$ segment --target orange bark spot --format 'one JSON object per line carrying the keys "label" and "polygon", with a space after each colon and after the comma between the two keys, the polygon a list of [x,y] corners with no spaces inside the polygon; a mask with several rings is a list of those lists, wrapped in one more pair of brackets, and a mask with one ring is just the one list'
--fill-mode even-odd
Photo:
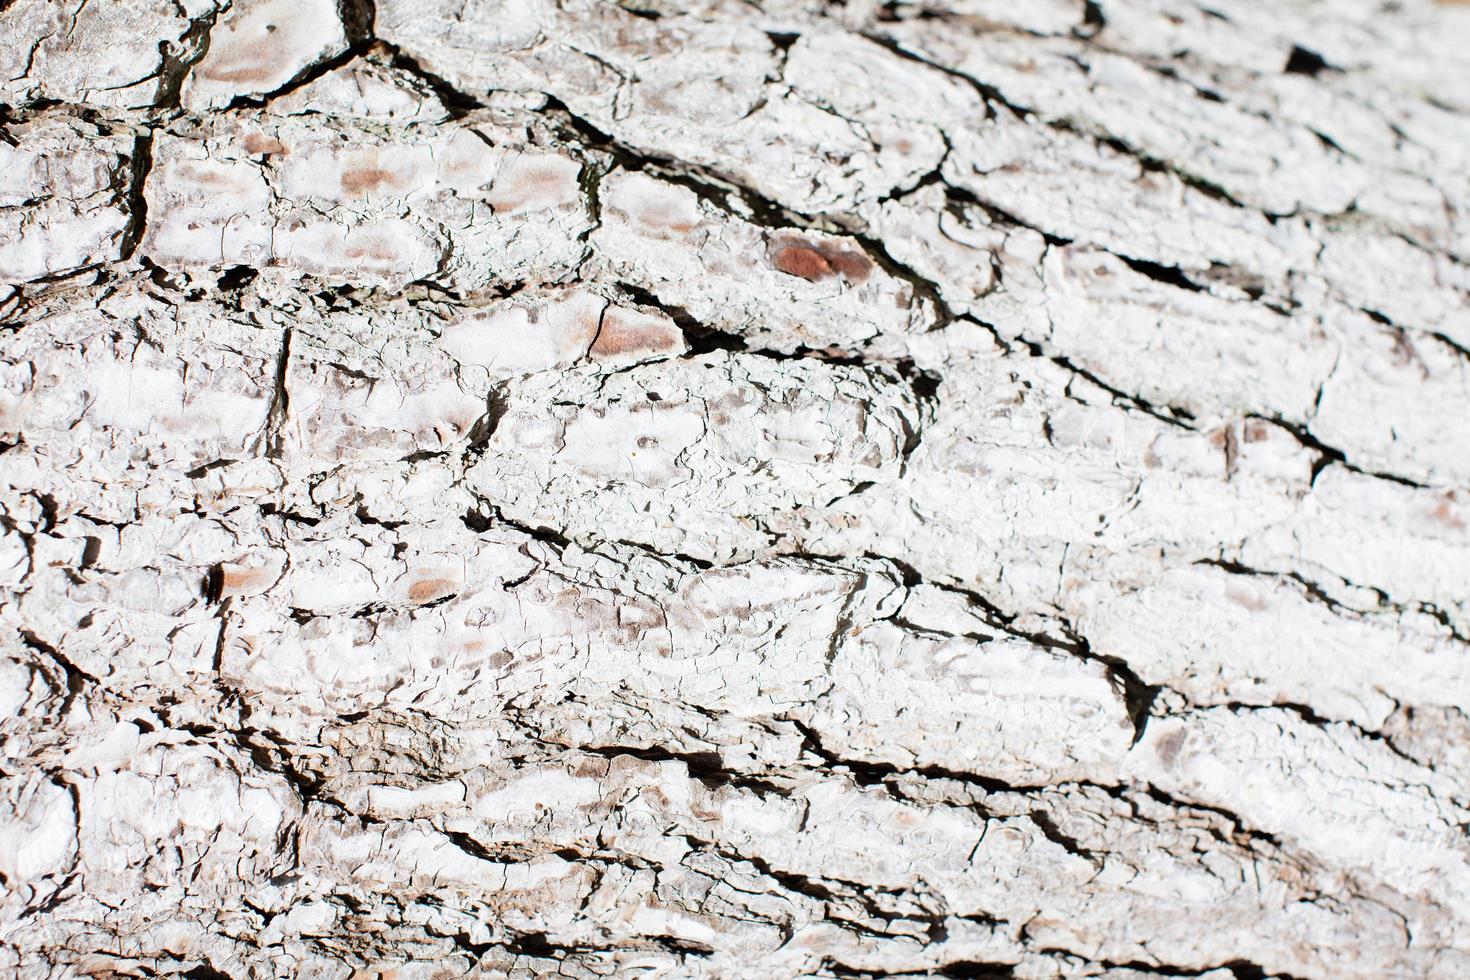
{"label": "orange bark spot", "polygon": [[1442,499],[1435,509],[1431,512],[1430,516],[1438,521],[1455,530],[1463,530],[1467,527],[1465,522],[1456,512],[1452,510],[1448,499]]}
{"label": "orange bark spot", "polygon": [[245,137],[243,144],[247,153],[254,155],[289,155],[289,149],[276,139],[263,134],[250,134]]}
{"label": "orange bark spot", "polygon": [[817,281],[827,278],[833,274],[832,268],[817,250],[801,246],[787,246],[776,252],[773,258],[774,265],[779,271],[811,281]]}
{"label": "orange bark spot", "polygon": [[557,158],[542,160],[520,158],[505,167],[500,178],[493,185],[487,200],[496,214],[545,209],[575,198],[577,190],[573,169],[567,165],[567,161]]}
{"label": "orange bark spot", "polygon": [[344,171],[340,179],[343,190],[354,195],[364,195],[385,186],[392,186],[395,182],[395,174],[388,170],[375,167],[365,167],[357,169]]}
{"label": "orange bark spot", "polygon": [[601,328],[589,352],[595,358],[599,359],[623,355],[672,353],[682,349],[682,334],[673,323],[663,318],[610,307],[602,318]]}
{"label": "orange bark spot", "polygon": [[811,281],[821,281],[836,274],[853,283],[864,283],[870,275],[875,263],[858,249],[847,249],[828,243],[814,243],[799,239],[784,239],[776,242],[770,256],[773,266],[781,272]]}
{"label": "orange bark spot", "polygon": [[271,82],[281,69],[277,64],[276,53],[268,42],[261,42],[237,44],[236,50],[230,51],[222,64],[206,64],[197,69],[199,76],[214,82],[256,84]]}
{"label": "orange bark spot", "polygon": [[263,590],[273,583],[277,574],[269,568],[261,567],[249,567],[231,563],[222,563],[215,572],[216,594],[221,598],[237,595],[252,594]]}
{"label": "orange bark spot", "polygon": [[410,601],[416,604],[424,604],[451,594],[456,590],[459,584],[450,579],[435,578],[418,581],[412,584],[408,592]]}
{"label": "orange bark spot", "polygon": [[1269,438],[1270,432],[1269,427],[1264,423],[1254,420],[1246,421],[1243,430],[1243,437],[1245,442],[1252,443],[1263,441]]}

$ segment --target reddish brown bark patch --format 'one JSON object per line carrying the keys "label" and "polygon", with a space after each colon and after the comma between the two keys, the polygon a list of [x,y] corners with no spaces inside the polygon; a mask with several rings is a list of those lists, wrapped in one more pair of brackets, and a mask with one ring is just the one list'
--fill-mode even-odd
{"label": "reddish brown bark patch", "polygon": [[603,316],[600,330],[589,352],[592,357],[599,360],[608,358],[679,353],[684,346],[682,333],[674,323],[665,317],[654,316],[612,306]]}
{"label": "reddish brown bark patch", "polygon": [[559,156],[527,156],[512,159],[503,165],[493,184],[487,199],[493,211],[498,214],[544,210],[577,200],[580,195],[577,179],[581,168],[575,161]]}
{"label": "reddish brown bark patch", "polygon": [[278,140],[265,134],[253,133],[245,137],[243,143],[246,152],[252,155],[289,155],[289,149]]}
{"label": "reddish brown bark patch", "polygon": [[783,238],[774,242],[770,254],[772,265],[781,272],[810,281],[820,281],[836,276],[857,284],[865,282],[871,274],[874,264],[861,250],[843,248],[831,243],[813,242],[796,238]]}
{"label": "reddish brown bark patch", "polygon": [[231,84],[257,85],[270,83],[290,65],[278,64],[278,53],[274,46],[265,40],[255,41],[242,41],[230,38],[230,48],[218,63],[201,65],[196,71],[200,77],[212,81]]}
{"label": "reddish brown bark patch", "polygon": [[1457,497],[1452,491],[1445,494],[1436,507],[1430,514],[1431,518],[1455,530],[1462,530],[1466,529],[1466,523],[1450,505]]}
{"label": "reddish brown bark patch", "polygon": [[439,578],[432,578],[419,581],[412,584],[408,592],[410,601],[416,604],[425,604],[452,594],[457,589],[458,585],[454,580]]}
{"label": "reddish brown bark patch", "polygon": [[272,568],[246,565],[232,562],[218,564],[211,572],[209,586],[214,599],[220,600],[234,596],[258,595],[268,589],[278,579],[278,572]]}
{"label": "reddish brown bark patch", "polygon": [[365,195],[385,186],[394,187],[397,176],[392,171],[375,167],[364,167],[343,172],[340,179],[343,190],[353,195]]}
{"label": "reddish brown bark patch", "polygon": [[1243,427],[1243,438],[1246,443],[1254,443],[1264,441],[1270,437],[1270,430],[1266,423],[1255,420],[1248,420]]}

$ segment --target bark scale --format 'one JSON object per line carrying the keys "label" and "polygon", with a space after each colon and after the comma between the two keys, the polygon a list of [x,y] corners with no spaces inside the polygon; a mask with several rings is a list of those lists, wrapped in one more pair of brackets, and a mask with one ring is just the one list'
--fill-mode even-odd
{"label": "bark scale", "polygon": [[0,796],[0,971],[21,977],[956,976],[1460,977],[1470,970],[1470,19],[1459,5],[1367,0],[1029,0],[595,2],[536,0],[16,0],[0,7]]}

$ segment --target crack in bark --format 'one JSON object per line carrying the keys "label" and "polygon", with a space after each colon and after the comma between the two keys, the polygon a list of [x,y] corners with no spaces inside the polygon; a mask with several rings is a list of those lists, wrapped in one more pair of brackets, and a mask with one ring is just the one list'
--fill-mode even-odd
{"label": "crack in bark", "polygon": [[1346,612],[1365,619],[1386,610],[1401,614],[1420,613],[1428,616],[1444,628],[1448,637],[1458,643],[1470,644],[1470,637],[1460,632],[1454,625],[1448,614],[1431,603],[1420,600],[1398,601],[1380,589],[1344,581],[1345,586],[1367,589],[1375,593],[1379,601],[1379,609],[1362,609],[1350,606],[1332,597],[1320,583],[1314,582],[1295,571],[1280,572],[1253,568],[1238,561],[1221,558],[1198,559],[1195,564],[1216,567],[1230,574],[1266,578],[1293,583],[1300,587],[1305,597],[1326,607],[1335,614]]}
{"label": "crack in bark", "polygon": [[[1373,731],[1353,719],[1333,719],[1311,704],[1311,690],[1298,702],[1250,703],[1245,699],[1210,701],[1207,694],[1190,698],[1170,685],[1182,682],[1146,654],[1115,656],[1098,650],[1061,611],[1051,612],[1051,601],[1019,587],[1000,600],[1021,612],[1009,612],[980,592],[966,587],[970,580],[955,572],[956,582],[946,584],[943,563],[929,581],[912,564],[876,552],[902,550],[910,541],[885,540],[866,555],[824,555],[802,550],[801,542],[781,541],[777,520],[750,519],[764,541],[753,560],[718,562],[634,539],[641,531],[590,534],[552,516],[545,527],[534,519],[517,522],[502,511],[521,512],[494,493],[480,493],[466,474],[483,460],[510,406],[515,383],[499,377],[471,393],[463,375],[457,378],[472,403],[483,396],[483,404],[466,409],[451,438],[436,428],[432,437],[412,429],[415,408],[405,395],[391,436],[400,440],[381,460],[350,448],[323,450],[323,459],[291,475],[287,450],[288,427],[310,426],[304,414],[317,392],[291,405],[294,345],[299,355],[329,364],[343,377],[368,382],[417,369],[426,351],[412,338],[413,324],[386,335],[371,357],[329,351],[319,355],[318,346],[331,347],[313,324],[296,321],[306,310],[365,315],[387,321],[408,309],[434,323],[426,332],[437,339],[457,315],[479,309],[492,298],[567,294],[587,286],[602,296],[616,295],[669,317],[683,333],[690,358],[728,352],[779,362],[818,361],[890,386],[915,405],[914,417],[901,416],[898,481],[916,475],[910,464],[939,413],[942,383],[946,396],[971,379],[931,352],[954,337],[924,338],[923,345],[887,344],[895,338],[842,345],[781,344],[702,322],[687,309],[631,282],[599,280],[593,235],[602,227],[604,178],[614,170],[640,173],[692,191],[702,204],[765,233],[794,231],[845,236],[906,293],[911,303],[926,303],[933,308],[935,331],[978,327],[989,332],[1007,355],[1041,359],[1067,373],[1062,396],[1087,405],[1100,401],[1072,391],[1077,378],[1105,393],[1120,410],[1141,414],[1186,433],[1204,434],[1214,419],[1196,419],[1187,410],[1128,393],[1128,387],[1149,391],[1149,381],[1129,382],[1137,374],[1126,371],[1116,385],[1077,365],[1087,358],[1025,337],[1007,339],[1000,327],[958,310],[964,305],[943,299],[952,290],[964,288],[944,271],[928,276],[894,257],[905,253],[861,216],[872,196],[850,209],[811,215],[782,204],[780,192],[759,192],[760,180],[742,178],[744,162],[732,161],[727,167],[683,160],[673,151],[665,155],[636,149],[636,133],[614,125],[608,134],[547,93],[545,109],[523,114],[541,127],[525,145],[567,151],[579,165],[576,206],[585,208],[590,223],[576,234],[585,249],[572,271],[522,273],[485,288],[446,288],[428,280],[398,288],[333,284],[330,276],[305,275],[298,283],[250,263],[226,262],[221,269],[169,273],[139,253],[150,221],[161,222],[172,204],[156,197],[151,216],[145,183],[154,176],[153,154],[169,141],[158,136],[201,139],[224,132],[200,115],[180,109],[181,94],[188,71],[206,55],[217,13],[193,20],[177,50],[165,51],[159,79],[163,97],[146,109],[108,109],[43,101],[1,108],[6,128],[73,115],[112,139],[131,136],[125,166],[111,172],[117,200],[126,200],[126,224],[120,236],[120,258],[91,264],[75,272],[41,276],[5,293],[0,286],[19,362],[33,357],[32,373],[37,379],[91,371],[94,361],[41,363],[41,351],[101,350],[108,343],[133,335],[168,355],[175,349],[152,337],[137,313],[137,324],[126,287],[132,285],[176,314],[212,296],[237,309],[257,304],[274,312],[249,328],[260,331],[266,322],[282,323],[272,380],[258,382],[264,396],[262,425],[252,397],[240,398],[239,416],[221,393],[220,429],[241,425],[238,419],[252,418],[250,433],[260,432],[254,448],[232,444],[227,431],[181,465],[158,463],[170,445],[149,439],[174,426],[201,424],[186,413],[178,419],[147,400],[150,375],[137,374],[140,413],[149,415],[146,432],[135,433],[91,404],[70,430],[58,426],[53,447],[33,433],[39,425],[20,412],[17,433],[0,440],[0,450],[15,461],[19,480],[46,479],[54,490],[13,493],[0,502],[0,529],[10,549],[1,558],[24,555],[2,612],[19,640],[20,661],[43,681],[18,722],[7,722],[6,745],[15,733],[14,765],[6,764],[6,780],[16,783],[42,772],[42,790],[34,791],[36,801],[57,790],[46,785],[47,777],[70,798],[71,816],[48,803],[26,813],[27,854],[44,850],[53,835],[69,819],[76,825],[74,852],[107,844],[101,837],[135,835],[144,849],[161,851],[138,890],[139,908],[163,909],[159,879],[184,897],[187,915],[203,909],[219,912],[219,922],[199,931],[199,955],[159,951],[148,938],[124,939],[126,900],[108,890],[114,873],[119,881],[131,881],[117,868],[98,870],[95,878],[78,856],[45,879],[44,889],[22,904],[24,928],[49,930],[55,936],[88,919],[91,906],[107,909],[91,948],[112,947],[87,969],[114,962],[120,969],[162,974],[189,968],[182,974],[211,980],[244,968],[276,970],[293,942],[290,956],[315,956],[369,968],[371,956],[395,952],[394,944],[425,946],[461,965],[464,959],[486,970],[557,971],[569,975],[657,963],[657,968],[696,972],[723,968],[727,960],[753,970],[766,970],[778,955],[782,967],[821,975],[1011,976],[1020,971],[1020,961],[1040,970],[1043,959],[1061,975],[1095,971],[1133,971],[1152,975],[1199,976],[1222,969],[1239,980],[1265,978],[1269,963],[1345,963],[1329,951],[1288,952],[1291,933],[1259,897],[1237,901],[1234,893],[1218,897],[1233,925],[1250,909],[1262,931],[1259,943],[1241,944],[1242,958],[1223,959],[1208,935],[1196,941],[1171,935],[1135,944],[1117,934],[1090,947],[1090,955],[1063,947],[1074,943],[1054,939],[1055,927],[1049,923],[1048,939],[1025,928],[995,930],[995,946],[978,953],[950,933],[958,918],[983,926],[1009,927],[1008,921],[979,913],[956,917],[946,911],[964,899],[952,897],[959,886],[944,883],[945,867],[924,867],[927,846],[942,854],[943,821],[951,819],[964,831],[976,821],[988,829],[994,821],[1021,833],[1028,851],[1022,864],[1009,867],[1004,848],[984,852],[1001,876],[1034,865],[1044,871],[1090,863],[1099,871],[1087,886],[1089,900],[1141,900],[1145,893],[1114,882],[1099,883],[1102,870],[1137,869],[1135,859],[1162,853],[1222,880],[1256,866],[1257,890],[1263,866],[1281,877],[1277,886],[1300,901],[1332,912],[1334,934],[1371,937],[1366,943],[1386,944],[1396,927],[1404,933],[1405,955],[1456,949],[1436,915],[1453,925],[1458,920],[1446,909],[1452,848],[1431,854],[1438,879],[1422,873],[1427,897],[1412,896],[1401,888],[1406,876],[1421,872],[1352,864],[1353,852],[1335,853],[1331,837],[1313,818],[1267,817],[1270,826],[1255,826],[1263,811],[1244,805],[1218,786],[1170,791],[1125,774],[1134,770],[1100,767],[1095,780],[1040,777],[1041,782],[1017,784],[968,770],[966,766],[922,765],[909,768],[862,758],[870,754],[915,759],[933,758],[906,745],[900,730],[897,755],[888,747],[830,733],[828,719],[806,714],[822,695],[781,696],[776,708],[731,702],[681,703],[682,683],[739,683],[753,661],[733,661],[738,666],[725,676],[722,657],[748,655],[740,643],[715,643],[705,662],[659,661],[659,670],[668,670],[670,691],[636,691],[611,671],[610,691],[600,691],[591,671],[573,683],[555,673],[554,658],[539,659],[555,644],[581,652],[583,647],[615,656],[651,657],[637,634],[625,644],[605,638],[587,643],[591,621],[574,617],[565,636],[527,615],[540,599],[536,577],[577,586],[615,576],[616,569],[647,571],[654,582],[697,583],[713,595],[707,600],[742,628],[770,616],[783,624],[764,638],[749,641],[773,674],[787,669],[783,643],[804,643],[803,654],[824,652],[829,676],[847,635],[859,621],[934,639],[960,637],[984,644],[992,631],[1097,667],[1086,670],[1089,685],[1096,671],[1114,690],[1132,726],[1132,752],[1151,751],[1141,746],[1151,719],[1200,724],[1206,711],[1222,725],[1248,726],[1250,715],[1278,709],[1316,729],[1339,731],[1355,752],[1359,742],[1377,742],[1402,761],[1435,771],[1433,752],[1428,763],[1409,753],[1395,739],[1391,727]],[[422,809],[398,811],[357,793],[381,784],[389,791],[429,793],[472,770],[492,787],[474,786],[476,792],[493,792],[496,779],[507,783],[578,760],[590,769],[603,765],[603,779],[617,766],[669,774],[668,784],[648,785],[660,794],[669,788],[736,803],[711,817],[700,815],[695,832],[673,821],[638,839],[623,840],[624,826],[608,831],[588,817],[587,830],[543,836],[540,823],[522,839],[477,834],[478,824],[435,810],[432,816],[396,816],[397,812],[422,814]],[[291,580],[288,591],[271,586],[264,597],[227,595],[222,568],[235,562],[231,548],[288,551],[288,564],[310,537],[310,545],[325,545],[334,539],[392,554],[393,568],[441,561],[450,566],[514,536],[489,532],[513,530],[546,548],[519,546],[534,561],[492,579],[483,610],[460,598],[473,592],[455,589],[428,601],[405,603],[388,599],[361,603],[361,596],[338,604],[310,597],[310,588],[327,589],[331,572]],[[317,891],[292,891],[301,881],[295,876],[307,864],[303,851],[307,827],[427,836],[439,853],[447,840],[455,858],[503,865],[517,873],[528,870],[538,859],[557,858],[587,877],[578,879],[602,902],[616,906],[614,916],[592,911],[592,900],[571,886],[560,892],[546,885],[546,892],[526,901],[526,911],[504,914],[491,900],[496,891],[486,884],[448,885],[435,874],[434,884],[402,889],[395,885],[354,881],[351,874],[334,884],[356,894],[337,894],[328,878],[364,857],[313,859],[339,864],[332,872],[321,872],[308,885]],[[159,760],[208,752],[240,779],[250,774],[253,792],[266,782],[281,801],[289,792],[307,813],[287,820],[276,831],[292,840],[261,853],[296,870],[269,880],[282,897],[257,901],[260,866],[230,851],[274,805],[258,806],[238,817],[232,794],[244,800],[244,784],[206,784],[214,806],[235,821],[207,829],[214,814],[158,817],[174,829],[149,838],[124,810],[105,816],[111,822],[103,835],[79,816],[92,820],[105,808],[108,780],[150,780],[161,772],[185,785],[198,775],[159,769]],[[481,99],[426,70],[414,55],[376,37],[377,4],[373,0],[339,0],[338,11],[350,46],[340,55],[306,65],[274,91],[232,97],[223,117],[234,121],[269,119],[262,108],[364,58],[409,73],[415,91],[427,88],[441,100],[453,120],[490,119],[501,103],[492,91]],[[1089,145],[1123,155],[1148,173],[1166,174],[1193,192],[1280,224],[1284,216],[1250,206],[1180,162],[1153,158],[1145,149],[1127,144],[1099,123],[1057,118],[1009,99],[1003,88],[925,56],[884,34],[880,25],[862,35],[893,59],[929,68],[962,82],[978,95],[986,113],[999,120],[1004,115],[1030,120],[1053,132],[1080,135]],[[1272,309],[1284,317],[1314,313],[1305,273],[1324,272],[1319,249],[1316,266],[1292,267],[1287,292],[1308,298],[1297,300],[1268,295],[1266,278],[1222,263],[1202,270],[1134,256],[1123,246],[1095,247],[1144,278],[1181,295],[1247,296],[1252,309]],[[1378,594],[1377,608],[1357,609],[1333,596],[1326,585],[1295,571],[1263,571],[1223,558],[1196,561],[1231,574],[1265,577],[1298,588],[1311,601],[1326,607],[1335,624],[1341,617],[1391,624],[1394,615],[1428,617],[1458,644],[1469,643],[1452,612],[1430,602],[1392,598],[1389,591],[1344,581],[1344,588],[1367,588]],[[987,236],[1009,228],[1035,231],[1048,249],[1077,244],[1072,239],[1028,225],[996,204],[950,184],[942,176],[953,149],[949,134],[936,127],[945,146],[941,162],[917,178],[895,178],[876,204],[943,199],[956,213],[973,206]],[[1312,483],[1328,465],[1420,492],[1444,482],[1439,472],[1421,481],[1359,465],[1376,451],[1354,447],[1354,437],[1331,434],[1342,449],[1323,443],[1311,429],[1330,434],[1341,430],[1317,421],[1326,382],[1317,388],[1317,404],[1304,422],[1271,412],[1245,413],[1240,420],[1261,421],[1290,435],[1315,456]],[[459,671],[464,678],[456,700],[390,706],[385,694],[382,703],[352,711],[353,670],[367,674],[405,649],[410,674],[427,663],[427,677]],[[836,614],[816,628],[807,626],[804,604],[813,596],[782,593],[783,582],[773,586],[775,613],[708,572],[748,571],[753,574],[777,566],[846,575],[850,588],[822,595],[824,614]],[[901,607],[883,606],[887,614],[867,612],[865,594],[881,584],[885,589],[888,573],[857,561],[883,562],[910,593],[921,585],[957,598],[984,628],[955,633],[924,624],[921,612],[912,613],[913,623]],[[871,881],[840,859],[848,823],[853,834],[870,832],[885,812],[935,819],[910,837],[897,817],[887,836],[915,884],[889,887],[876,872]],[[495,618],[526,618],[517,672],[509,670],[491,682],[465,640]],[[1071,38],[1106,52],[1105,41],[1129,23],[1116,16],[1111,24],[1108,15],[1121,9],[1088,0],[1052,31],[996,27],[1019,36]],[[773,100],[798,66],[793,51],[807,20],[807,12],[760,24],[776,55],[760,94]],[[389,487],[394,481],[444,477],[437,487],[426,492],[454,494],[449,531],[436,552],[414,550],[417,540],[429,540],[444,514],[406,499]],[[1115,52],[1213,102],[1236,99],[1237,89],[1222,84],[1220,92],[1167,62]],[[1338,70],[1316,51],[1297,44],[1284,56],[1284,72],[1303,76],[1302,81]],[[1309,222],[1320,247],[1330,233],[1364,221],[1377,234],[1393,221],[1355,214],[1353,208]],[[441,632],[390,632],[395,613],[440,607]],[[956,20],[954,12],[887,3],[876,11],[874,24],[891,20]],[[615,112],[628,111],[631,80],[613,56],[603,57],[592,43],[580,55],[602,69],[622,75]],[[771,900],[731,912],[699,890],[713,881],[734,891]],[[82,335],[60,314],[76,307],[106,307],[98,319],[113,333]],[[860,131],[879,150],[871,121],[843,116],[839,101],[806,95],[803,109],[820,108]],[[1456,791],[1454,764],[1446,764],[1444,784],[1424,785],[1405,778],[1403,790],[1422,791],[1445,810]],[[319,934],[289,924],[320,902],[344,918]],[[113,508],[88,517],[69,495],[100,487],[118,496]],[[106,724],[137,730],[147,738],[131,747],[124,736],[120,762],[102,745]],[[1411,328],[1416,336],[1430,335],[1464,364],[1470,351],[1448,333],[1432,329],[1445,321],[1434,321],[1432,304],[1428,328]],[[823,826],[809,790],[843,794],[841,815]],[[673,8],[632,9],[628,13],[642,22],[667,22],[670,30],[687,26],[684,16]],[[203,600],[191,593],[180,612],[168,590],[186,577],[197,592],[201,567],[211,569]],[[1392,232],[1406,244],[1437,261],[1461,264],[1450,248],[1434,248],[1416,240],[1423,233]],[[209,381],[186,354],[181,387],[190,397],[214,397],[196,386]],[[835,502],[883,487],[879,480],[850,480],[836,485]],[[1078,912],[1077,935],[1099,934],[1110,924],[1095,915],[1096,908]],[[667,625],[670,615],[655,587],[642,588],[636,580],[627,592],[655,606]],[[748,826],[764,828],[749,833],[760,845],[731,844],[723,836],[726,827]],[[1334,138],[1335,127],[1307,127],[1330,153],[1349,157]],[[170,523],[208,525],[208,533],[170,538],[158,529]],[[1397,920],[1387,928],[1354,916],[1363,905],[1385,910]],[[549,798],[557,817],[582,811],[572,800],[580,788]],[[1393,330],[1407,332],[1394,325],[1387,315],[1339,297],[1333,299]],[[806,952],[793,951],[807,940],[797,930],[811,925],[834,927]],[[684,933],[658,917],[688,915],[700,929],[717,920],[707,932]],[[610,333],[612,306],[602,306],[590,348]],[[263,458],[281,479],[282,486],[258,487],[270,481],[249,469]],[[577,715],[584,728],[569,726],[566,732],[547,731],[548,719]],[[51,966],[65,970],[76,950],[50,947]],[[23,377],[0,393],[29,395],[39,384]],[[125,370],[132,386],[135,372],[154,369],[136,351]],[[800,820],[794,835],[760,823],[775,818]],[[1001,250],[992,248],[993,290],[1002,289]],[[210,345],[211,357],[239,354],[233,339]],[[602,381],[637,368],[593,364]],[[3,879],[8,891],[28,887],[7,863]],[[1216,550],[1214,540],[1196,550],[1181,545],[1170,560]],[[412,744],[418,738],[463,742],[426,751]],[[1107,581],[1124,585],[1139,563],[1152,561],[1145,555]],[[1423,829],[1393,825],[1391,815],[1370,831],[1392,837],[1384,827],[1407,832]],[[319,561],[346,569],[358,560],[333,553]],[[242,668],[232,640],[249,640],[249,657]],[[1428,976],[1448,960],[1412,960]],[[463,787],[464,813],[479,821],[470,790]],[[723,8],[700,13],[705,26],[727,16]],[[497,697],[483,703],[467,697],[483,685]],[[1323,883],[1340,870],[1345,884],[1328,894]],[[1084,48],[1072,60],[1083,73],[1093,70]],[[124,951],[150,950],[145,965],[124,958]],[[1260,118],[1275,119],[1242,99],[1232,103]],[[1448,503],[1437,516],[1448,527],[1458,520]],[[1046,891],[1037,896],[1036,922],[1045,921]],[[375,586],[382,588],[377,565],[361,560]],[[102,527],[63,528],[65,520],[81,518]],[[812,14],[853,32],[828,9]],[[773,932],[784,936],[782,948],[774,953],[765,944]],[[186,492],[170,489],[180,475],[197,484]],[[219,852],[223,874],[198,857]],[[1425,594],[1411,584],[1390,590],[1397,596]],[[1023,492],[1038,480],[1022,472],[1015,482]],[[52,732],[35,724],[36,717],[62,721]],[[300,970],[319,969],[319,960],[292,960]],[[317,295],[299,302],[284,295],[317,289]],[[1127,649],[1114,632],[1106,633],[1110,649]],[[16,207],[32,210],[45,204],[39,195]],[[946,462],[942,444],[920,459],[928,466],[931,454]],[[329,710],[311,702],[313,698],[339,698]],[[787,852],[765,849],[765,842],[794,844]],[[910,702],[902,707],[908,713],[923,712],[931,706]],[[1120,829],[1116,840],[1088,822],[1103,821],[1107,830]],[[647,81],[657,75],[656,57],[647,58]],[[584,599],[570,586],[562,601],[576,603]],[[657,708],[676,706],[683,715],[658,716]],[[352,740],[371,732],[376,740],[366,748]],[[130,643],[152,660],[135,664]],[[567,912],[566,922],[556,924],[545,911]],[[1226,806],[1193,802],[1193,795],[1226,802]],[[411,857],[395,870],[418,874]],[[262,662],[272,669],[239,681]],[[666,742],[648,733],[654,725],[663,725]],[[470,730],[482,722],[493,733],[482,737]],[[1387,303],[1401,320],[1417,315]],[[168,443],[193,437],[167,430]],[[250,375],[242,385],[253,393],[254,368],[241,375]],[[451,240],[446,221],[436,224],[436,232]],[[392,849],[373,844],[375,861]],[[1238,449],[1227,441],[1228,470]],[[261,935],[267,928],[288,939],[267,939]],[[956,731],[988,719],[964,719]],[[1291,556],[1260,560],[1291,565]],[[203,687],[191,687],[197,664]],[[17,810],[29,797],[11,795]],[[883,961],[895,969],[862,968]],[[23,759],[42,745],[34,764]],[[266,529],[253,538],[252,520]],[[621,715],[642,713],[637,725]],[[798,377],[814,365],[790,369]],[[506,813],[519,804],[496,803]],[[393,676],[390,694],[404,681]],[[562,702],[551,704],[560,683]],[[641,815],[618,814],[635,824]],[[902,956],[880,951],[902,947]],[[1328,277],[1327,291],[1341,288]],[[484,622],[459,613],[483,614]],[[1450,752],[1448,737],[1435,734]],[[895,673],[892,683],[902,683],[905,675]],[[837,845],[820,836],[835,833]],[[191,838],[195,824],[207,828]],[[1393,886],[1370,879],[1370,871]],[[1050,419],[1042,423],[1049,442]],[[1453,733],[1453,718],[1441,721]],[[470,535],[486,535],[488,540],[472,541]],[[937,189],[914,199],[917,190]],[[154,619],[170,621],[155,630]],[[410,911],[430,913],[413,920]],[[74,614],[73,607],[98,610]],[[863,810],[869,803],[888,809]],[[167,861],[183,869],[176,876]],[[994,906],[992,899],[971,908]],[[0,138],[18,145],[8,132]],[[442,412],[432,403],[425,413]],[[525,789],[527,800],[540,790]],[[1031,532],[1002,528],[998,533]]]}

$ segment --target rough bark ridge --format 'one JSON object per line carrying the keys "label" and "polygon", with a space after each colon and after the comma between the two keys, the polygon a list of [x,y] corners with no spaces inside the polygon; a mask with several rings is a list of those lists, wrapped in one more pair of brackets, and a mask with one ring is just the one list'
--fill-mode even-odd
{"label": "rough bark ridge", "polygon": [[1470,971],[1470,21],[1470,9],[1415,0],[914,0],[630,0],[15,0],[0,4],[0,458],[1,972],[24,977],[869,976],[1465,977]]}

